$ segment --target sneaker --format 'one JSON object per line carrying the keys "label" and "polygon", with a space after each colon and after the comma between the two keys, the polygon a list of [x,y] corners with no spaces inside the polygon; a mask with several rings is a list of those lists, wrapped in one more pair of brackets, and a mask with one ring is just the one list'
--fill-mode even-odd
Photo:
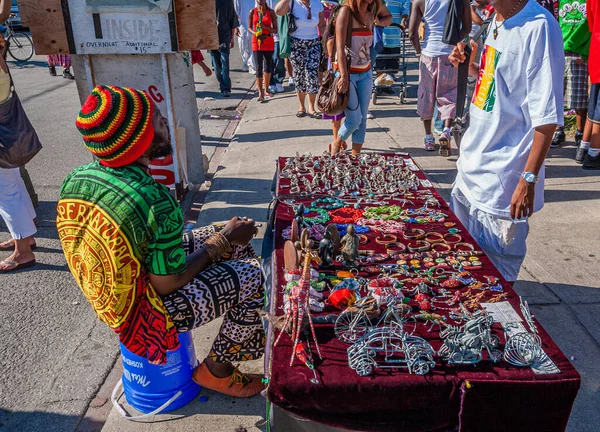
{"label": "sneaker", "polygon": [[282,83],[277,83],[276,86],[276,92],[280,93],[284,92],[284,87]]}
{"label": "sneaker", "polygon": [[566,136],[563,130],[561,129],[557,129],[554,133],[550,148],[556,148],[566,140]]}
{"label": "sneaker", "polygon": [[222,94],[222,95],[224,98],[228,98],[231,97],[231,92],[227,91],[223,91]]}
{"label": "sneaker", "polygon": [[229,396],[241,398],[246,398],[254,396],[260,393],[266,387],[262,382],[262,377],[258,375],[248,375],[242,373],[236,368],[230,377],[220,378],[214,376],[204,362],[195,368],[193,375],[193,381],[202,386],[209,389]]}
{"label": "sneaker", "polygon": [[450,157],[451,155],[451,137],[449,131],[445,130],[440,134],[439,138],[439,142],[440,146],[439,151],[440,156],[445,157]]}
{"label": "sneaker", "polygon": [[57,76],[56,70],[55,66],[48,66],[49,70],[49,74],[52,76]]}
{"label": "sneaker", "polygon": [[374,119],[374,116],[373,115],[369,110],[367,114],[367,119]]}
{"label": "sneaker", "polygon": [[253,75],[257,74],[256,73],[255,69],[251,68],[249,68],[248,71],[249,74]]}
{"label": "sneaker", "polygon": [[241,67],[241,72],[247,72],[248,70],[248,66],[245,64],[244,63]]}
{"label": "sneaker", "polygon": [[275,85],[270,85],[268,88],[268,92],[271,93],[275,93],[277,92],[276,87]]}
{"label": "sneaker", "polygon": [[288,85],[290,86],[294,86],[294,81],[293,77],[289,77],[288,81]]}
{"label": "sneaker", "polygon": [[64,69],[64,70],[62,75],[64,79],[74,80],[75,78],[70,71],[70,69],[68,68]]}
{"label": "sneaker", "polygon": [[576,163],[583,164],[583,162],[588,152],[588,150],[580,147],[578,147],[576,151],[575,160]]}
{"label": "sneaker", "polygon": [[580,146],[583,136],[583,132],[578,130],[577,130],[575,136],[575,142],[578,147]]}
{"label": "sneaker", "polygon": [[427,151],[435,151],[435,138],[432,136],[428,137],[427,135],[424,139],[424,149]]}
{"label": "sneaker", "polygon": [[583,169],[588,170],[599,170],[600,168],[600,155],[599,155],[595,157],[590,157],[587,153],[583,162]]}

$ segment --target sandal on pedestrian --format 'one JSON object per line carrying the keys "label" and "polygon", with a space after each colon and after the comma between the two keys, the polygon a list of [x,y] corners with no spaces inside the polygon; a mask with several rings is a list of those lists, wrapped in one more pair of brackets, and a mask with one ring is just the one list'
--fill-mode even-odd
{"label": "sandal on pedestrian", "polygon": [[16,271],[18,270],[32,267],[36,265],[36,261],[35,259],[31,261],[28,261],[30,262],[20,264],[15,261],[9,260],[5,260],[0,262],[0,266],[8,266],[9,268],[4,269],[0,267],[0,273],[6,273]]}
{"label": "sandal on pedestrian", "polygon": [[299,111],[296,113],[296,117],[301,118],[306,117],[307,115],[306,111]]}
{"label": "sandal on pedestrian", "polygon": [[266,92],[265,95],[265,99],[269,99],[273,98],[274,95],[272,93],[268,92]]}
{"label": "sandal on pedestrian", "polygon": [[[0,251],[9,251],[14,250],[15,246],[15,241],[12,239],[5,242],[0,243]],[[36,249],[37,249],[37,245],[34,241],[34,243],[30,245],[30,247],[32,251]]]}
{"label": "sandal on pedestrian", "polygon": [[315,111],[315,112],[309,114],[310,117],[314,119],[322,119],[322,114],[318,112]]}
{"label": "sandal on pedestrian", "polygon": [[257,102],[261,103],[264,102],[264,97],[260,96],[257,98]]}
{"label": "sandal on pedestrian", "polygon": [[231,376],[223,378],[219,378],[212,374],[204,362],[195,368],[193,375],[193,381],[201,386],[209,389],[229,396],[241,398],[246,398],[254,396],[260,393],[265,387],[262,381],[262,377],[258,375],[243,374],[236,367]]}

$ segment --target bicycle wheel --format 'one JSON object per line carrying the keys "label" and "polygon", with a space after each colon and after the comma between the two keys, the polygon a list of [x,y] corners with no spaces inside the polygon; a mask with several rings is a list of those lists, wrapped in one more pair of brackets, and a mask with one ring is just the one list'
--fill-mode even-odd
{"label": "bicycle wheel", "polygon": [[9,48],[8,52],[16,61],[20,62],[24,62],[29,60],[33,55],[34,51],[33,47],[33,43],[31,39],[27,34],[20,32],[12,33],[8,40],[9,44]]}

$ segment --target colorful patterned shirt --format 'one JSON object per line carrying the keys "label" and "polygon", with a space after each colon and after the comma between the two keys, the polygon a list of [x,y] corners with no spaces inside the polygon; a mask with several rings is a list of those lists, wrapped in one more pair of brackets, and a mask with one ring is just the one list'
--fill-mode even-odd
{"label": "colorful patterned shirt", "polygon": [[109,168],[94,162],[76,169],[64,180],[57,209],[57,227],[67,263],[80,288],[102,321],[118,334],[123,345],[132,352],[158,364],[166,362],[166,351],[177,348],[179,344],[175,327],[159,296],[149,282],[148,273],[159,275],[180,274],[186,270],[186,259],[182,243],[183,217],[181,208],[165,186],[161,185],[139,167],[132,166]]}
{"label": "colorful patterned shirt", "polygon": [[564,42],[564,50],[576,53],[586,57],[589,55],[589,50],[591,38],[591,33],[588,26],[586,6],[586,2],[575,0],[561,0],[559,12],[559,22],[563,36]]}

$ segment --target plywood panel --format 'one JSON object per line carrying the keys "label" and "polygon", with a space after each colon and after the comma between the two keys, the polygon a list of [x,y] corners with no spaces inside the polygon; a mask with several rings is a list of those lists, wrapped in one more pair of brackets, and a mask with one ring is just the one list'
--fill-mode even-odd
{"label": "plywood panel", "polygon": [[61,5],[61,0],[19,0],[18,3],[22,21],[30,28],[35,48],[36,54],[50,54],[69,53],[69,47]]}
{"label": "plywood panel", "polygon": [[180,50],[218,49],[218,36],[216,22],[216,4],[215,0],[175,0],[177,28]]}

